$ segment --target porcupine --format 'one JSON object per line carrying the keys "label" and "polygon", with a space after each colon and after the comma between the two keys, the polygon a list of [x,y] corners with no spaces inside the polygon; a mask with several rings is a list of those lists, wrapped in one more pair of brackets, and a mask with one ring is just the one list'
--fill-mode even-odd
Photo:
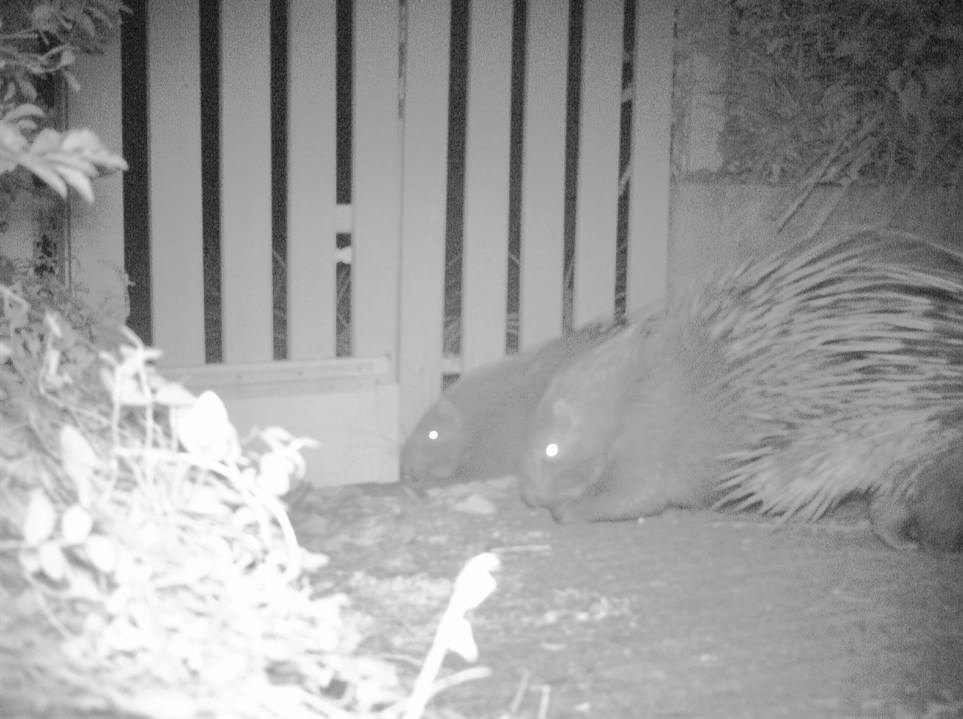
{"label": "porcupine", "polygon": [[852,494],[870,496],[870,517],[875,533],[890,546],[922,545],[951,552],[963,549],[963,253],[905,233],[861,230],[837,239],[814,242],[745,263],[664,310],[658,317],[587,353],[556,376],[534,412],[521,465],[521,493],[528,504],[546,507],[561,522],[630,519],[657,514],[667,507],[753,509],[787,518],[816,519]]}
{"label": "porcupine", "polygon": [[624,319],[597,321],[530,350],[489,363],[463,376],[447,389],[435,404],[424,414],[403,445],[401,452],[401,471],[403,480],[471,480],[498,477],[514,473],[530,416],[547,385],[559,369],[623,328]]}

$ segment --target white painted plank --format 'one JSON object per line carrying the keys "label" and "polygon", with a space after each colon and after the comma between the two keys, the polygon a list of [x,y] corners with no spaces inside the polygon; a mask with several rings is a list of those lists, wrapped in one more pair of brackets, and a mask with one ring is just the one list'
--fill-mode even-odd
{"label": "white painted plank", "polygon": [[314,485],[336,485],[360,482],[392,482],[398,480],[398,386],[391,381],[391,363],[386,359],[359,360],[346,359],[311,362],[273,362],[179,368],[168,373],[196,393],[209,389],[217,393],[226,405],[229,418],[242,437],[254,430],[274,426],[282,427],[296,436],[314,438],[322,447],[303,451],[307,466],[306,481]]}
{"label": "white painted plank", "polygon": [[398,4],[379,0],[357,0],[354,9],[354,58],[352,159],[354,230],[352,237],[352,326],[354,354],[360,356],[390,355],[397,360],[401,201],[401,125],[399,115],[399,29]]}
{"label": "white painted plank", "polygon": [[289,355],[292,359],[325,358],[335,356],[336,310],[335,248],[336,151],[336,4],[333,0],[291,0],[289,10],[289,52],[287,276],[288,280],[288,331]]}
{"label": "white painted plank", "polygon": [[576,251],[574,317],[576,326],[613,312],[614,306],[617,229],[623,23],[624,5],[621,0],[588,0],[585,4],[580,114],[580,141],[576,209]]}
{"label": "white painted plank", "polygon": [[563,262],[566,84],[569,4],[567,0],[532,0],[528,3],[522,182],[520,336],[522,348],[527,348],[559,334],[562,328],[562,284]]}
{"label": "white painted plank", "polygon": [[403,340],[399,349],[399,363],[403,427],[410,427],[439,392],[442,343],[442,319],[446,208],[448,76],[449,72],[450,0],[408,0],[403,142],[401,308],[401,335]]}
{"label": "white painted plank", "polygon": [[[123,173],[115,173],[94,181],[95,204],[89,205],[72,191],[70,198],[70,259],[73,263],[74,279],[85,285],[88,291],[87,298],[93,306],[102,309],[106,315],[120,322],[127,321],[127,287],[124,272]],[[122,153],[121,82],[120,34],[98,55],[79,55],[73,68],[81,84],[81,90],[76,93],[68,91],[67,104],[67,126],[73,128],[90,127],[113,152]]]}
{"label": "white painted plank", "polygon": [[149,191],[152,298],[151,308],[154,344],[164,350],[164,364],[200,363],[204,361],[204,334],[201,179],[199,6],[197,0],[152,0],[147,4],[148,60],[148,122],[150,182]]}
{"label": "white painted plank", "polygon": [[505,351],[509,189],[511,75],[513,0],[491,0],[483,4],[472,2],[469,23],[465,185],[462,304],[463,316],[461,346],[463,367],[466,371],[503,356]]}
{"label": "white painted plank", "polygon": [[637,0],[636,47],[634,62],[634,88],[629,223],[630,245],[628,251],[627,284],[627,305],[630,310],[662,299],[665,295],[667,258],[670,178],[670,151],[673,32],[673,0]]}
{"label": "white painted plank", "polygon": [[267,360],[272,357],[271,186],[270,85],[270,4],[261,0],[233,0],[221,7],[221,194],[222,318],[224,361],[231,362]]}

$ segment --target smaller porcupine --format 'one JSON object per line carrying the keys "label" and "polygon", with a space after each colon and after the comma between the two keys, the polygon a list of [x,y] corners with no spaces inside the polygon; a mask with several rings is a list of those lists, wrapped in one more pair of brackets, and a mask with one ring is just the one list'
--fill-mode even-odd
{"label": "smaller porcupine", "polygon": [[598,321],[527,351],[492,362],[466,374],[449,387],[438,400],[421,418],[403,445],[401,451],[401,473],[404,480],[459,480],[466,481],[504,476],[515,472],[531,413],[554,374],[583,353],[623,329],[623,320]]}
{"label": "smaller porcupine", "polygon": [[815,519],[852,494],[871,496],[870,517],[877,535],[891,546],[921,545],[954,552],[963,549],[963,253],[907,234],[869,230],[801,246],[741,265],[652,320],[587,353],[555,377],[532,416],[521,472],[522,497],[530,504],[549,508],[560,522],[640,518],[673,506],[753,509],[790,518]]}

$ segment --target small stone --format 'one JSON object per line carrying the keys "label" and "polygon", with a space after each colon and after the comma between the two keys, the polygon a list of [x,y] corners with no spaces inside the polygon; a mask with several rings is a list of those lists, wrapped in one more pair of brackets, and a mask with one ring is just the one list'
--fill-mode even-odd
{"label": "small stone", "polygon": [[496,509],[493,503],[487,499],[477,494],[473,494],[453,506],[453,510],[469,514],[488,516],[495,513]]}

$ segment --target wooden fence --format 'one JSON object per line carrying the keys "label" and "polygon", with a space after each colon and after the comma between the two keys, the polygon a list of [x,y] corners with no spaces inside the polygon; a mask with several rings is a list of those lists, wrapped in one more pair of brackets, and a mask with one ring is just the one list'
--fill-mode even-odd
{"label": "wooden fence", "polygon": [[[443,350],[446,240],[450,238],[450,79],[452,6],[466,13],[463,188],[459,195],[461,340],[456,369],[469,370],[505,354],[511,214],[514,206],[519,240],[518,317],[520,345],[531,346],[562,331],[563,266],[567,189],[574,190],[574,322],[612,312],[614,304],[625,3],[621,0],[474,0],[466,4],[444,0],[356,0],[348,13],[334,0],[220,0],[145,0],[134,7],[122,44],[78,67],[84,90],[70,100],[69,124],[91,126],[113,147],[122,147],[133,166],[127,178],[111,177],[98,184],[96,205],[72,209],[71,248],[81,280],[106,296],[123,292],[112,266],[123,266],[131,280],[131,324],[164,351],[168,372],[223,391],[246,417],[323,435],[329,456],[352,443],[354,479],[386,479],[399,438],[438,395],[446,365]],[[664,292],[669,195],[669,145],[673,12],[670,0],[634,0],[631,148],[625,295],[629,308],[657,299]],[[566,188],[568,134],[570,12],[581,12],[577,173]],[[336,358],[338,260],[350,260],[350,358]],[[284,346],[278,361],[277,267],[283,267]],[[339,43],[350,42],[350,80],[339,74]],[[340,465],[325,468],[323,481],[350,481]],[[128,110],[138,95],[146,103],[139,125]],[[208,364],[213,331],[220,347],[217,365]],[[357,457],[378,456],[377,464],[359,471]],[[350,105],[350,144],[341,120]],[[370,447],[357,439],[358,431],[376,437]],[[212,323],[211,278],[218,311]],[[523,62],[524,89],[512,96],[519,79]],[[350,176],[348,200],[338,184]],[[520,16],[524,54],[517,51]],[[524,121],[513,125],[513,106]]]}

